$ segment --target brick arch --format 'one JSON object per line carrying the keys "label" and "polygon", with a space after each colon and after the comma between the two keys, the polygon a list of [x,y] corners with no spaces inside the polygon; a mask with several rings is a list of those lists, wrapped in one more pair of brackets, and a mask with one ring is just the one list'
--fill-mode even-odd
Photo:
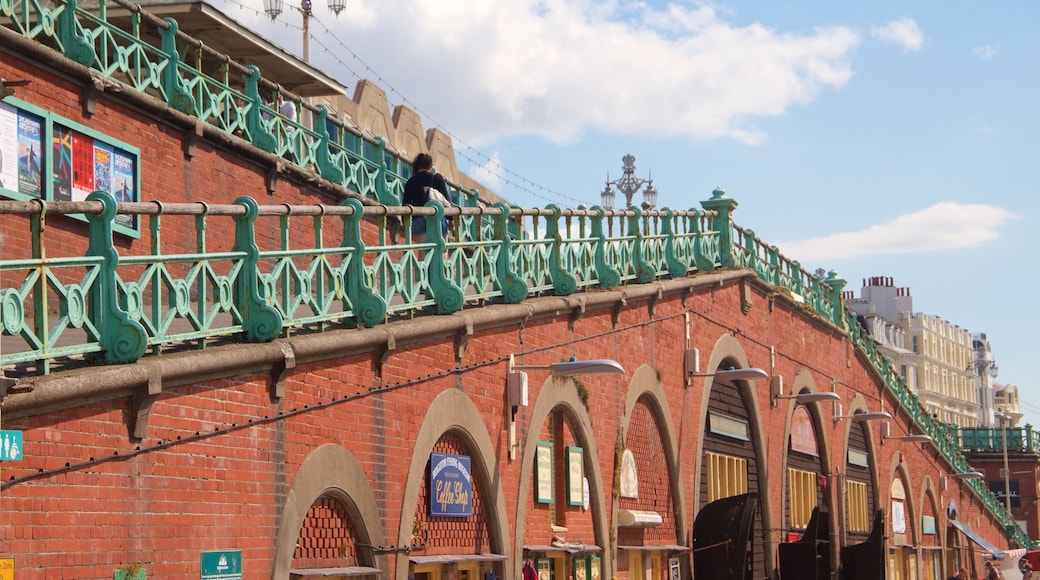
{"label": "brick arch", "polygon": [[[657,371],[644,364],[634,372],[626,398],[624,414],[621,424],[622,432],[627,435],[633,412],[640,399],[644,400],[654,419],[662,441],[668,467],[668,478],[675,514],[668,514],[675,517],[676,540],[680,545],[687,536],[687,519],[689,515],[686,510],[682,482],[681,471],[679,467],[676,433],[666,394],[658,378]],[[617,521],[620,497],[613,502],[611,521]]]}
{"label": "brick arch", "polygon": [[[738,388],[747,407],[752,442],[755,451],[759,482],[770,482],[766,441],[762,423],[762,412],[759,406],[759,394],[753,381],[737,381]],[[751,368],[746,352],[736,337],[730,334],[724,334],[717,339],[705,369],[711,370],[718,369],[723,363],[728,362],[735,368]],[[686,443],[695,445],[696,453],[694,468],[693,481],[700,482],[703,468],[704,442],[700,429],[706,425],[710,402],[708,391],[711,386],[712,376],[701,379],[697,378],[690,388],[697,388],[698,384],[704,384],[702,391],[706,393],[702,398],[698,412],[697,428],[686,436],[696,440]],[[774,526],[774,515],[772,511],[772,501],[764,494],[765,490],[760,490],[759,506],[763,528],[771,530]],[[775,576],[775,559],[773,555],[777,546],[774,538],[770,533],[764,540],[765,563],[767,574],[771,577]],[[699,509],[699,494],[694,494],[693,517]],[[768,392],[769,387],[768,382],[765,387]]]}
{"label": "brick arch", "polygon": [[[319,446],[308,455],[298,470],[282,510],[276,542],[272,574],[272,580],[283,580],[289,577],[297,540],[310,507],[322,496],[332,496],[346,509],[355,528],[357,542],[373,545],[384,545],[385,535],[380,523],[382,519],[364,471],[354,456],[347,450],[336,444],[329,443]],[[384,575],[388,573],[388,563],[385,555],[375,554],[373,558],[374,566],[382,570]]]}
{"label": "brick arch", "polygon": [[[471,467],[475,480],[472,485],[478,486],[486,507],[488,526],[491,532],[490,547],[494,552],[508,556],[506,547],[510,544],[506,525],[508,521],[505,506],[504,493],[497,475],[497,456],[485,423],[474,403],[461,390],[449,389],[439,394],[429,405],[423,423],[416,435],[407,478],[402,496],[400,523],[396,545],[405,546],[411,542],[412,527],[421,486],[425,483],[424,473],[430,454],[443,434],[450,432],[456,435],[472,449],[477,456],[471,458]],[[409,568],[408,553],[397,553],[396,579],[407,580]]]}
{"label": "brick arch", "polygon": [[[825,477],[834,470],[831,459],[831,447],[823,421],[823,415],[820,409],[821,403],[809,403],[806,407],[812,422],[815,433],[818,450],[821,474]],[[782,442],[782,453],[780,478],[781,486],[780,492],[781,526],[784,522],[783,516],[786,511],[788,487],[787,482],[787,471],[789,456],[788,448],[792,425],[794,411],[798,403],[794,399],[786,400],[788,405]],[[833,495],[829,488],[823,491],[823,500],[828,510],[828,520],[832,572],[840,561],[840,543],[837,536],[839,515],[833,504]],[[811,372],[801,367],[795,374],[789,394],[795,394],[805,391],[816,392],[820,391]]]}
{"label": "brick arch", "polygon": [[[890,510],[891,502],[892,482],[899,477],[903,486],[906,497],[906,518],[911,530],[911,544],[918,547],[920,543],[920,524],[916,521],[918,510],[914,496],[909,473],[905,464],[900,461],[900,454],[898,453],[893,456],[888,479],[888,492],[886,496],[885,508],[891,522],[891,515]],[[886,550],[890,546],[886,545]]]}
{"label": "brick arch", "polygon": [[[921,489],[918,498],[918,505],[920,505],[920,516],[923,517],[927,511],[926,507],[930,506],[932,513],[935,518],[936,532],[936,538],[938,546],[945,548],[945,538],[941,531],[945,526],[947,518],[944,516],[945,510],[941,503],[941,494],[937,495],[938,491],[934,486],[932,479],[929,475],[925,475],[921,483]],[[923,543],[923,529],[920,534]]]}
{"label": "brick arch", "polygon": [[537,399],[529,410],[526,423],[530,426],[526,431],[520,455],[521,467],[517,486],[516,525],[512,567],[509,578],[522,578],[524,526],[527,515],[527,500],[532,492],[531,485],[533,480],[534,456],[539,436],[539,428],[533,427],[543,425],[554,410],[563,410],[572,421],[573,435],[586,451],[585,458],[586,475],[589,480],[590,504],[597,543],[604,548],[601,561],[601,578],[613,578],[614,562],[608,546],[604,545],[610,537],[603,499],[604,483],[598,459],[599,455],[589,414],[579,394],[575,380],[568,378],[555,379],[550,375],[538,391]]}
{"label": "brick arch", "polygon": [[[868,515],[873,522],[874,510],[882,508],[879,490],[880,490],[879,469],[877,463],[878,450],[870,422],[865,422],[860,424],[864,434],[866,449],[868,455],[870,484],[872,488],[876,504]],[[848,405],[848,409],[842,414],[851,415],[858,411],[870,412],[867,401],[860,393],[856,393]],[[847,463],[847,457],[853,422],[846,419],[844,427],[844,443],[842,457],[837,463],[843,465]]]}

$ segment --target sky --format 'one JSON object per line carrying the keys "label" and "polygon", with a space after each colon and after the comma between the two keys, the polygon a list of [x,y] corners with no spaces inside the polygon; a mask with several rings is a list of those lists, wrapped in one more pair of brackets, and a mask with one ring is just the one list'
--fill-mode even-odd
{"label": "sky", "polygon": [[[651,177],[659,192],[658,207],[694,209],[719,186],[739,203],[734,220],[808,269],[834,270],[858,296],[864,278],[885,275],[912,292],[914,309],[988,335],[1000,373],[996,382],[1018,385],[1025,419],[1040,428],[1040,376],[1030,368],[1037,332],[1031,290],[1038,288],[1038,269],[1033,263],[1040,192],[1040,2],[779,0],[717,2],[598,0],[349,0],[338,18],[315,0],[310,43],[311,63],[353,89],[359,79],[371,79],[386,91],[392,107],[402,104],[420,113],[426,130],[436,126],[452,137],[460,169],[510,201],[526,207],[596,205],[606,180],[620,177],[624,154],[636,156],[636,177]],[[210,0],[220,9],[296,55],[302,54],[302,17],[287,0],[285,12],[273,23],[261,13],[261,0]]]}

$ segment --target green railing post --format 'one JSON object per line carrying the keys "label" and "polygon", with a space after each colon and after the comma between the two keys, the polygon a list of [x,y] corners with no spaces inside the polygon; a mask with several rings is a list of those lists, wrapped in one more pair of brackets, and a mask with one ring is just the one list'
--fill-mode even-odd
{"label": "green railing post", "polygon": [[1032,454],[1034,446],[1033,445],[1034,433],[1031,425],[1027,423],[1025,426],[1026,451]]}
{"label": "green railing post", "polygon": [[387,312],[387,305],[383,297],[375,293],[365,282],[370,278],[366,275],[364,262],[365,248],[362,238],[361,225],[364,215],[364,205],[357,198],[348,198],[341,203],[354,211],[348,216],[343,216],[344,228],[344,244],[354,250],[348,258],[350,261],[344,271],[344,279],[341,286],[346,290],[354,315],[360,326],[372,327],[385,321]]}
{"label": "green railing post", "polygon": [[178,29],[178,25],[175,19],[169,17],[164,20],[169,26],[165,29],[160,27],[159,31],[161,39],[161,50],[166,58],[166,63],[162,73],[162,85],[168,104],[174,109],[191,116],[197,116],[195,98],[183,88],[179,73],[180,59],[176,44],[176,36]]}
{"label": "green railing post", "polygon": [[78,0],[66,0],[64,8],[57,20],[56,33],[60,41],[63,53],[67,57],[81,65],[91,68],[95,68],[97,57],[95,49],[86,36],[78,33],[76,16],[78,5]]}
{"label": "green railing post", "polygon": [[727,268],[736,267],[737,263],[733,241],[732,213],[738,205],[737,201],[725,197],[725,191],[719,187],[712,191],[712,199],[700,203],[705,210],[717,211],[717,215],[711,218],[711,229],[718,234],[720,265]]}
{"label": "green railing post", "polygon": [[627,235],[634,237],[631,257],[633,270],[639,283],[650,283],[656,276],[656,270],[645,258],[646,253],[644,231],[645,217],[642,210],[636,206],[632,206],[627,210],[635,213],[627,218]]}
{"label": "green railing post", "polygon": [[276,137],[263,123],[261,112],[263,101],[259,93],[259,81],[261,77],[259,69],[254,65],[248,65],[248,73],[242,76],[245,86],[245,94],[250,103],[246,119],[247,127],[252,144],[263,151],[274,154],[277,150],[278,142]]}
{"label": "green railing post", "polygon": [[235,199],[234,204],[244,206],[246,210],[245,216],[234,216],[236,226],[234,251],[245,253],[235,281],[234,302],[242,318],[242,324],[245,340],[252,342],[264,342],[272,340],[281,332],[283,320],[277,309],[269,304],[266,298],[260,295],[259,288],[260,277],[258,268],[259,250],[255,242],[255,222],[259,213],[259,206],[255,200],[246,196]]}
{"label": "green railing post", "polygon": [[420,219],[426,219],[426,243],[432,243],[434,247],[431,251],[429,268],[427,274],[430,290],[433,295],[437,314],[449,314],[461,310],[464,303],[464,292],[447,276],[446,253],[446,243],[442,230],[442,224],[445,218],[444,213],[444,207],[440,202],[431,200],[424,206],[434,208],[436,212],[434,216],[425,216]]}
{"label": "green railing post", "polygon": [[502,213],[494,218],[494,234],[499,247],[496,259],[496,278],[495,283],[502,294],[504,302],[510,304],[517,304],[526,299],[529,293],[529,289],[525,282],[514,270],[512,266],[512,243],[513,235],[511,231],[515,224],[510,215],[510,206],[502,202],[498,202],[493,205]]}
{"label": "green railing post", "polygon": [[344,179],[344,173],[342,169],[332,162],[330,150],[330,137],[327,128],[329,109],[323,104],[319,104],[317,113],[312,113],[312,122],[319,137],[316,156],[316,164],[321,177],[333,183],[342,184]]}
{"label": "green railing post", "polygon": [[664,247],[665,259],[669,275],[675,278],[680,278],[685,277],[688,271],[688,267],[679,256],[674,225],[674,211],[666,207],[662,211],[665,215],[662,229],[662,233],[665,238]]}
{"label": "green railing post", "polygon": [[82,289],[78,287],[70,288],[65,309],[71,325],[78,327],[82,325],[84,313],[98,331],[100,345],[107,363],[128,363],[136,361],[145,353],[148,343],[147,333],[140,323],[130,318],[126,311],[120,307],[118,297],[117,269],[119,258],[113,244],[112,226],[117,212],[117,202],[108,192],[96,191],[87,196],[86,201],[99,201],[103,208],[101,214],[90,214],[86,215],[89,225],[89,244],[86,255],[101,258],[97,275],[88,288],[86,309],[79,301],[83,298]]}
{"label": "green railing post", "polygon": [[591,218],[591,236],[597,239],[594,251],[594,260],[597,276],[600,286],[606,289],[611,289],[620,285],[621,277],[617,269],[606,261],[607,239],[604,226],[605,217],[603,208],[594,205],[591,209],[598,213]]}
{"label": "green railing post", "polygon": [[834,270],[828,272],[825,282],[830,290],[828,297],[831,303],[832,310],[831,315],[832,322],[839,327],[842,326],[843,316],[845,309],[842,299],[842,293],[848,281],[838,277]]}
{"label": "green railing post", "polygon": [[546,230],[545,239],[550,242],[549,255],[549,274],[554,286],[555,294],[562,296],[572,295],[577,289],[577,281],[574,275],[564,270],[563,265],[562,250],[563,240],[559,228],[561,209],[557,204],[551,204],[545,207],[553,213],[546,220]]}
{"label": "green railing post", "polygon": [[[375,188],[377,200],[382,204],[392,206],[401,205],[401,200],[390,189],[388,183],[388,170],[385,160],[385,151],[386,145],[385,140],[381,137],[377,137],[377,152],[379,159]],[[361,148],[365,147],[362,142]],[[440,227],[436,229],[440,232]]]}
{"label": "green railing post", "polygon": [[690,226],[690,231],[694,234],[693,253],[693,259],[698,271],[708,273],[712,272],[716,266],[715,260],[709,250],[711,241],[707,235],[705,235],[701,227],[702,212],[694,208],[687,210],[695,215],[686,218]]}

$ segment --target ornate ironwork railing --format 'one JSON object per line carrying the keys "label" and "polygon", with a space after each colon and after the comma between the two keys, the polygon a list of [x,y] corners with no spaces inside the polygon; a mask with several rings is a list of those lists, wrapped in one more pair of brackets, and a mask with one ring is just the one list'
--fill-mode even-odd
{"label": "ornate ironwork railing", "polygon": [[[98,193],[85,205],[35,202],[0,202],[0,212],[26,215],[35,238],[31,255],[0,260],[5,282],[0,291],[0,328],[20,346],[0,352],[0,365],[47,372],[55,361],[70,357],[95,357],[108,362],[124,362],[180,344],[204,344],[224,336],[263,341],[312,324],[374,324],[394,312],[422,307],[443,313],[488,300],[515,302],[537,293],[569,294],[583,288],[647,282],[661,276],[680,276],[722,268],[746,268],[844,329],[872,362],[901,406],[955,470],[968,470],[955,434],[935,423],[840,300],[845,282],[831,273],[823,280],[758,240],[753,231],[733,226],[731,212],[737,206],[718,189],[700,212],[602,212],[591,210],[522,210],[501,205],[484,213],[468,210],[453,218],[457,242],[447,242],[434,226],[425,244],[388,245],[383,229],[378,246],[366,247],[360,237],[361,204],[355,200],[314,214],[303,208],[262,208],[246,197],[229,207],[119,207],[108,194]],[[220,54],[227,66],[214,76],[202,71],[203,44],[180,32],[174,19],[160,20],[125,0],[101,0],[96,12],[81,9],[75,0],[52,2],[0,2],[6,27],[114,80],[301,166],[313,167],[322,178],[387,205],[398,205],[408,169],[384,142],[264,80],[256,67],[243,67]],[[46,214],[85,213],[89,222],[90,247],[85,258],[47,254],[42,234]],[[112,242],[111,225],[117,210],[150,215],[150,254],[120,257]],[[194,220],[195,251],[167,250],[159,225],[175,218]],[[1018,545],[1030,546],[1030,541],[982,482],[966,481]],[[236,234],[231,248],[213,248],[204,227],[211,221],[232,221]],[[279,245],[262,251],[257,244],[255,225],[260,218],[281,220]],[[309,124],[282,117],[263,93],[291,100],[311,119]],[[311,219],[312,247],[295,247],[287,223]],[[130,31],[107,22],[108,6],[119,6],[131,12]],[[461,206],[476,207],[477,192],[452,190]],[[161,38],[158,47],[145,40],[146,32]],[[436,205],[430,220],[441,220],[444,210]],[[518,221],[528,221],[531,228],[520,230]],[[194,53],[196,63],[181,59]]]}

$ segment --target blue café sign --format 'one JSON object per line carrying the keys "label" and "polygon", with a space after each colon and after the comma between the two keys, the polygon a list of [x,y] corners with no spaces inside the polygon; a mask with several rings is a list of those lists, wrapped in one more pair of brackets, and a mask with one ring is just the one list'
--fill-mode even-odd
{"label": "blue caf\u00e9 sign", "polygon": [[465,456],[437,453],[432,453],[430,463],[430,474],[428,495],[430,500],[430,515],[444,517],[467,517],[472,516],[472,485],[470,467],[470,458]]}

